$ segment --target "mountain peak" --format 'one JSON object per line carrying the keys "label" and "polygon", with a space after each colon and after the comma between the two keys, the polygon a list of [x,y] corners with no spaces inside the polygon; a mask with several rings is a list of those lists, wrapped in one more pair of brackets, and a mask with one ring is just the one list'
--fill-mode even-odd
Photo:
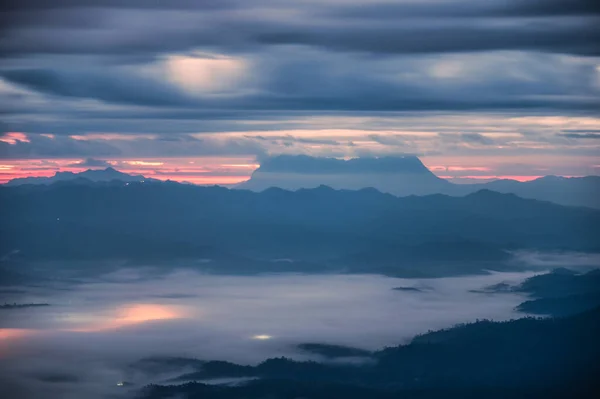
{"label": "mountain peak", "polygon": [[372,187],[382,192],[387,192],[397,195],[407,195],[414,194],[423,195],[441,191],[451,183],[439,178],[426,167],[417,156],[411,155],[376,157],[369,157],[346,159],[312,157],[305,155],[279,155],[262,160],[261,165],[252,175],[250,180],[240,184],[237,188],[261,191],[274,186],[290,190],[297,190],[303,188],[316,188],[320,186],[328,186],[333,189],[342,189],[357,190],[367,187]]}
{"label": "mountain peak", "polygon": [[19,178],[11,180],[6,184],[11,186],[27,184],[39,184],[46,185],[61,182],[75,181],[79,179],[84,179],[93,182],[108,182],[114,180],[126,182],[156,181],[156,179],[148,178],[141,175],[131,175],[117,170],[112,167],[108,167],[105,169],[88,169],[80,173],[76,173],[68,171],[62,172],[56,172],[54,176],[50,177],[35,177]]}
{"label": "mountain peak", "polygon": [[432,174],[415,155],[378,157],[368,157],[345,159],[312,157],[305,155],[280,155],[267,158],[261,162],[260,168],[256,172],[308,174],[326,175],[327,174],[350,174],[411,173]]}
{"label": "mountain peak", "polygon": [[112,167],[108,167],[104,169],[88,169],[85,171],[78,174],[81,177],[88,177],[93,176],[97,177],[104,176],[108,178],[113,178],[117,179],[123,177],[134,176],[117,170]]}

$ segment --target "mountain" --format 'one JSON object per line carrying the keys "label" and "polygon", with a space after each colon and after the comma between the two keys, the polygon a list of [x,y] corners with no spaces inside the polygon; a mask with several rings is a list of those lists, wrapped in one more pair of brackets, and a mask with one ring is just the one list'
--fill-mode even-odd
{"label": "mountain", "polygon": [[[600,208],[600,176],[593,176],[568,178],[555,176],[548,176],[526,182],[503,179],[481,184],[454,184],[433,174],[416,156],[406,156],[348,159],[318,158],[301,155],[296,156],[282,155],[264,159],[248,181],[241,183],[233,188],[260,192],[273,187],[289,190],[327,186],[335,189],[360,190],[368,188],[398,196],[441,194],[453,196],[463,196],[483,190],[492,190],[500,193],[515,194],[524,198],[553,202],[561,205]],[[65,172],[57,172],[53,177],[32,177],[12,179],[5,186],[32,185],[46,185],[59,182],[74,182],[85,184],[104,182],[160,182],[159,180],[121,172],[109,167],[103,170],[87,170],[81,173]]]}
{"label": "mountain", "polygon": [[600,176],[591,176],[576,178],[549,176],[526,182],[504,179],[481,184],[454,184],[438,177],[428,170],[416,156],[409,156],[373,158],[361,158],[346,160],[330,158],[316,158],[302,155],[298,156],[283,155],[265,159],[247,182],[240,183],[236,188],[262,191],[271,187],[277,187],[293,190],[304,188],[313,188],[323,185],[338,189],[348,189],[355,190],[372,187],[382,192],[400,196],[438,194],[462,196],[485,189],[503,193],[512,193],[524,198],[555,202],[562,205],[600,208]]}
{"label": "mountain", "polygon": [[568,316],[590,310],[600,306],[600,269],[594,269],[585,273],[581,273],[565,268],[557,268],[548,273],[534,276],[527,279],[519,285],[513,286],[506,283],[501,283],[488,286],[481,290],[473,291],[486,294],[498,293],[526,293],[531,298],[516,307],[518,311],[530,314],[541,315],[549,315],[559,317]]}
{"label": "mountain", "polygon": [[35,177],[17,178],[9,181],[6,185],[9,186],[15,186],[31,184],[34,185],[48,185],[54,183],[71,181],[79,179],[84,179],[91,182],[107,182],[114,181],[131,182],[158,181],[158,180],[145,177],[141,175],[132,175],[118,171],[111,167],[107,167],[109,168],[97,170],[89,169],[80,173],[66,172],[57,172],[53,177]]}
{"label": "mountain", "polygon": [[498,180],[483,184],[465,185],[460,185],[465,187],[459,187],[458,191],[464,193],[471,190],[487,189],[502,193],[512,193],[524,198],[527,198],[550,201],[556,203],[569,206],[583,206],[596,208],[600,208],[600,176],[572,177],[571,178],[556,176],[546,176],[531,181],[523,182],[512,180]]}
{"label": "mountain", "polygon": [[[209,264],[218,270],[222,267],[241,272],[286,270],[290,271],[343,269],[352,272],[378,271],[398,275],[415,274],[446,275],[498,267],[508,262],[506,250],[521,249],[599,251],[600,211],[587,208],[568,207],[485,190],[462,197],[440,195],[397,197],[370,189],[351,191],[323,187],[290,191],[272,188],[259,193],[218,187],[205,187],[172,183],[70,184],[61,182],[48,185],[0,186],[0,255],[19,250],[18,257],[29,259],[92,259],[129,258],[154,260],[178,258],[232,258],[228,265]],[[273,262],[277,259],[290,259],[290,262]],[[241,259],[255,259],[254,263]]]}
{"label": "mountain", "polygon": [[528,293],[532,299],[522,303],[516,308],[520,311],[532,314],[560,316],[566,316],[590,310],[600,305],[600,269],[593,270],[583,274],[577,274],[567,269],[558,269],[547,274],[531,277],[518,286],[514,290]]}
{"label": "mountain", "polygon": [[596,293],[600,295],[600,270],[596,269],[583,274],[569,273],[568,269],[556,269],[550,273],[536,276],[529,278],[517,287],[518,291],[527,293],[536,298],[549,298],[564,297],[572,295],[579,295]]}
{"label": "mountain", "polygon": [[288,155],[283,155],[265,159],[260,166],[252,175],[250,180],[240,184],[236,188],[260,191],[273,187],[294,190],[301,188],[313,188],[323,185],[338,189],[344,189],[355,190],[370,187],[399,196],[416,195],[423,195],[443,192],[453,185],[449,181],[439,178],[423,165],[417,157],[411,156],[371,158],[358,158],[346,160],[331,158],[317,158],[301,155],[294,156]]}

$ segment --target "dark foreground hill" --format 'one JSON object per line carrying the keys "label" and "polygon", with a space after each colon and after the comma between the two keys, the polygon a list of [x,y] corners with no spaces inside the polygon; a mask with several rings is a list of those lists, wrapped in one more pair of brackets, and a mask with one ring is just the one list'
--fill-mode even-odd
{"label": "dark foreground hill", "polygon": [[444,398],[484,397],[555,398],[565,397],[592,398],[600,387],[596,379],[600,372],[600,344],[597,338],[600,333],[600,307],[591,311],[566,318],[552,319],[540,319],[528,318],[504,322],[481,321],[423,335],[416,338],[409,344],[385,349],[372,354],[372,361],[358,365],[334,363],[299,362],[284,358],[270,359],[256,366],[241,366],[224,362],[196,362],[196,372],[182,376],[182,380],[200,380],[222,377],[253,377],[257,379],[237,386],[212,386],[199,383],[165,386],[150,386],[144,392],[142,398],[153,399],[183,396],[191,399],[208,397],[220,399],[241,398],[249,399],[258,398],[286,399],[299,398]]}
{"label": "dark foreground hill", "polygon": [[519,305],[518,310],[532,314],[562,316],[579,313],[600,306],[600,269],[593,270],[583,274],[579,274],[565,269],[558,269],[550,273],[531,277],[514,289],[517,291],[529,293],[532,299]]}
{"label": "dark foreground hill", "polygon": [[600,251],[600,211],[583,208],[573,208],[484,190],[464,197],[437,195],[399,198],[370,189],[355,191],[336,190],[326,187],[292,192],[279,189],[270,189],[260,193],[216,187],[202,187],[172,183],[119,183],[67,184],[63,182],[47,186],[39,185],[0,187],[0,254],[16,253],[24,259],[103,259],[118,258],[159,260],[176,258],[235,259],[253,259],[263,261],[284,258],[291,260],[269,267],[288,269],[296,262],[315,262],[360,270],[372,261],[392,269],[398,264],[453,262],[504,262],[507,249],[538,249]]}

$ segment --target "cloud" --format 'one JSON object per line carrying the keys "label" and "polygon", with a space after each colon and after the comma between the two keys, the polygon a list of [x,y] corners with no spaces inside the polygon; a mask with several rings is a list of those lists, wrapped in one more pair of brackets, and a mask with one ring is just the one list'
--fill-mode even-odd
{"label": "cloud", "polygon": [[191,100],[173,88],[158,81],[127,73],[109,74],[101,70],[86,70],[82,71],[72,70],[67,71],[43,69],[22,69],[0,72],[2,77],[12,82],[43,93],[68,97],[83,98],[91,98],[114,103],[125,103],[141,105],[169,106],[189,104]]}
{"label": "cloud", "polygon": [[280,135],[270,135],[267,137],[261,135],[253,136],[249,135],[245,135],[244,137],[251,140],[256,140],[260,142],[264,142],[274,146],[280,145],[287,146],[293,146],[297,144],[302,144],[315,145],[319,147],[324,146],[339,146],[344,144],[339,141],[330,139],[310,138],[297,137],[290,135],[278,136]]}
{"label": "cloud", "polygon": [[[514,0],[508,3],[498,0],[482,2],[468,0],[420,4],[415,2],[359,4],[355,2],[313,1],[291,5],[263,0],[250,1],[202,2],[177,1],[167,5],[149,5],[139,1],[127,2],[127,7],[114,1],[87,1],[83,3],[63,1],[51,6],[38,1],[25,2],[10,7],[4,21],[12,40],[0,42],[0,51],[7,54],[26,53],[162,53],[190,49],[195,47],[230,48],[240,51],[257,51],[266,46],[285,45],[307,45],[338,51],[355,51],[402,54],[442,52],[501,50],[537,50],[562,53],[597,55],[599,30],[597,26],[598,7],[587,1],[580,0],[572,2],[545,0],[524,3]],[[100,9],[98,17],[101,29],[95,31],[79,29],[79,35],[71,35],[70,29],[77,13],[88,19],[92,8]],[[71,13],[72,19],[59,18],[50,28],[45,22],[66,10]],[[582,20],[577,24],[569,23],[568,19],[575,16]],[[490,24],[481,23],[492,18],[502,23]],[[128,16],[133,25],[123,23],[122,16]],[[41,31],[34,29],[40,25],[46,28]]]}
{"label": "cloud", "polygon": [[560,135],[558,136],[574,139],[600,139],[600,131],[588,131],[582,130],[584,131],[565,131],[565,133],[558,134]]}
{"label": "cloud", "polygon": [[[243,138],[220,138],[216,137],[198,138],[187,135],[169,135],[166,140],[158,136],[145,137],[133,135],[126,139],[104,138],[102,134],[96,137],[78,136],[58,136],[48,137],[42,134],[31,134],[27,136],[28,141],[0,141],[0,159],[74,158],[89,157],[84,163],[91,161],[92,164],[84,166],[104,166],[103,162],[92,158],[98,157],[109,158],[131,157],[140,158],[167,157],[183,157],[229,155],[252,155],[256,156],[264,154],[266,150],[254,140]],[[78,163],[69,166],[83,165]]]}
{"label": "cloud", "polygon": [[[594,116],[600,99],[600,22],[600,13],[595,2],[580,0],[489,1],[461,0],[426,2],[368,2],[327,0],[290,3],[267,0],[227,0],[158,2],[102,0],[13,1],[0,14],[0,101],[3,105],[0,132],[22,132],[35,138],[33,143],[0,144],[0,156],[6,158],[58,157],[67,156],[77,159],[166,155],[172,156],[298,153],[331,156],[372,156],[401,153],[497,154],[500,146],[505,154],[561,152],[573,156],[593,154],[593,137],[561,131],[565,128],[597,128],[597,121],[563,123],[560,118],[573,117],[583,120]],[[134,144],[97,140],[77,144],[68,139],[42,140],[35,133],[49,133],[58,136],[97,134],[125,134],[141,136]],[[324,129],[352,129],[366,132],[359,137],[325,137]],[[253,132],[246,137],[194,140],[185,134],[229,135],[236,132]],[[525,137],[508,139],[491,134],[508,126],[508,132],[531,132]],[[524,116],[539,118],[537,122],[521,121],[518,127],[509,123]],[[311,137],[282,132],[295,129],[315,132]],[[420,132],[439,132],[441,136],[419,137]],[[544,115],[558,118],[554,123],[540,120]]]}
{"label": "cloud", "polygon": [[111,167],[113,165],[107,161],[92,158],[88,158],[82,161],[69,164],[68,167],[80,167],[82,168],[87,167],[94,168],[98,167],[101,168]]}
{"label": "cloud", "polygon": [[[132,119],[144,111],[142,107],[150,107],[159,110],[158,115],[171,113],[172,119],[187,118],[206,119],[204,115],[229,113],[231,121],[249,118],[252,111],[269,112],[284,117],[295,112],[327,112],[334,113],[354,111],[373,112],[409,111],[530,110],[595,110],[599,94],[589,87],[581,84],[581,78],[591,79],[597,74],[595,62],[583,59],[569,59],[567,63],[562,56],[544,55],[503,54],[415,56],[404,59],[358,59],[348,54],[337,54],[311,49],[275,49],[272,54],[256,53],[249,62],[234,58],[188,58],[176,62],[185,65],[186,73],[178,73],[176,82],[171,80],[161,61],[129,66],[110,66],[102,69],[90,63],[76,68],[56,63],[42,68],[0,68],[0,75],[7,81],[35,92],[65,99],[88,99],[98,101],[99,105],[85,110],[90,117],[101,104],[136,106],[129,111]],[[231,68],[218,68],[219,76],[211,77],[211,62],[226,62]],[[112,113],[121,113],[121,120],[126,112],[112,109]],[[31,107],[24,107],[23,112],[31,112]],[[448,65],[452,66],[452,74],[448,75]]]}
{"label": "cloud", "polygon": [[30,134],[27,141],[17,141],[13,144],[0,141],[0,159],[57,158],[66,158],[70,157],[77,158],[84,156],[103,157],[111,157],[120,155],[121,151],[113,145],[100,141],[91,141],[75,140],[70,137],[62,136],[48,137],[41,134]]}
{"label": "cloud", "polygon": [[474,133],[470,133],[450,134],[442,133],[438,135],[442,143],[454,147],[463,147],[466,145],[474,145],[480,147],[488,147],[494,145],[496,142],[491,138],[478,133],[472,132]]}
{"label": "cloud", "polygon": [[465,133],[460,135],[460,139],[461,139],[466,142],[476,143],[486,145],[493,145],[495,141],[490,138],[477,133]]}
{"label": "cloud", "polygon": [[407,17],[451,17],[455,18],[474,17],[488,17],[519,16],[524,17],[586,15],[595,15],[600,14],[600,7],[592,0],[576,0],[572,1],[556,0],[536,0],[524,2],[516,0],[503,1],[470,2],[460,1],[444,1],[436,2],[435,8],[428,4],[423,4],[416,2],[387,2],[364,4],[351,3],[345,7],[337,8],[333,13],[340,16],[365,19],[374,18],[373,19]]}

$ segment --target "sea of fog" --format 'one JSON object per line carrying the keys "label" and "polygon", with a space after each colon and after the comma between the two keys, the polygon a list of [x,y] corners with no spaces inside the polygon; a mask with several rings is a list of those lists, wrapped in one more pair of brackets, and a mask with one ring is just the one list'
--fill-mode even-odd
{"label": "sea of fog", "polygon": [[[408,342],[416,334],[478,319],[504,320],[524,316],[513,310],[525,297],[514,293],[483,294],[471,291],[499,282],[518,283],[535,273],[492,273],[487,275],[431,279],[403,279],[374,275],[310,275],[294,274],[243,276],[210,275],[187,269],[177,270],[167,274],[156,274],[150,268],[120,269],[96,278],[65,285],[29,287],[14,287],[2,291],[0,302],[47,303],[51,306],[0,310],[0,383],[16,398],[66,398],[123,397],[129,388],[117,387],[117,381],[128,381],[138,388],[151,382],[163,382],[175,376],[166,374],[146,374],[130,366],[140,359],[161,356],[177,356],[211,360],[225,360],[243,364],[255,364],[270,357],[286,356],[298,359],[322,359],[298,350],[295,345],[308,342],[344,345],[372,350]],[[393,290],[394,287],[411,287],[417,290]]]}

